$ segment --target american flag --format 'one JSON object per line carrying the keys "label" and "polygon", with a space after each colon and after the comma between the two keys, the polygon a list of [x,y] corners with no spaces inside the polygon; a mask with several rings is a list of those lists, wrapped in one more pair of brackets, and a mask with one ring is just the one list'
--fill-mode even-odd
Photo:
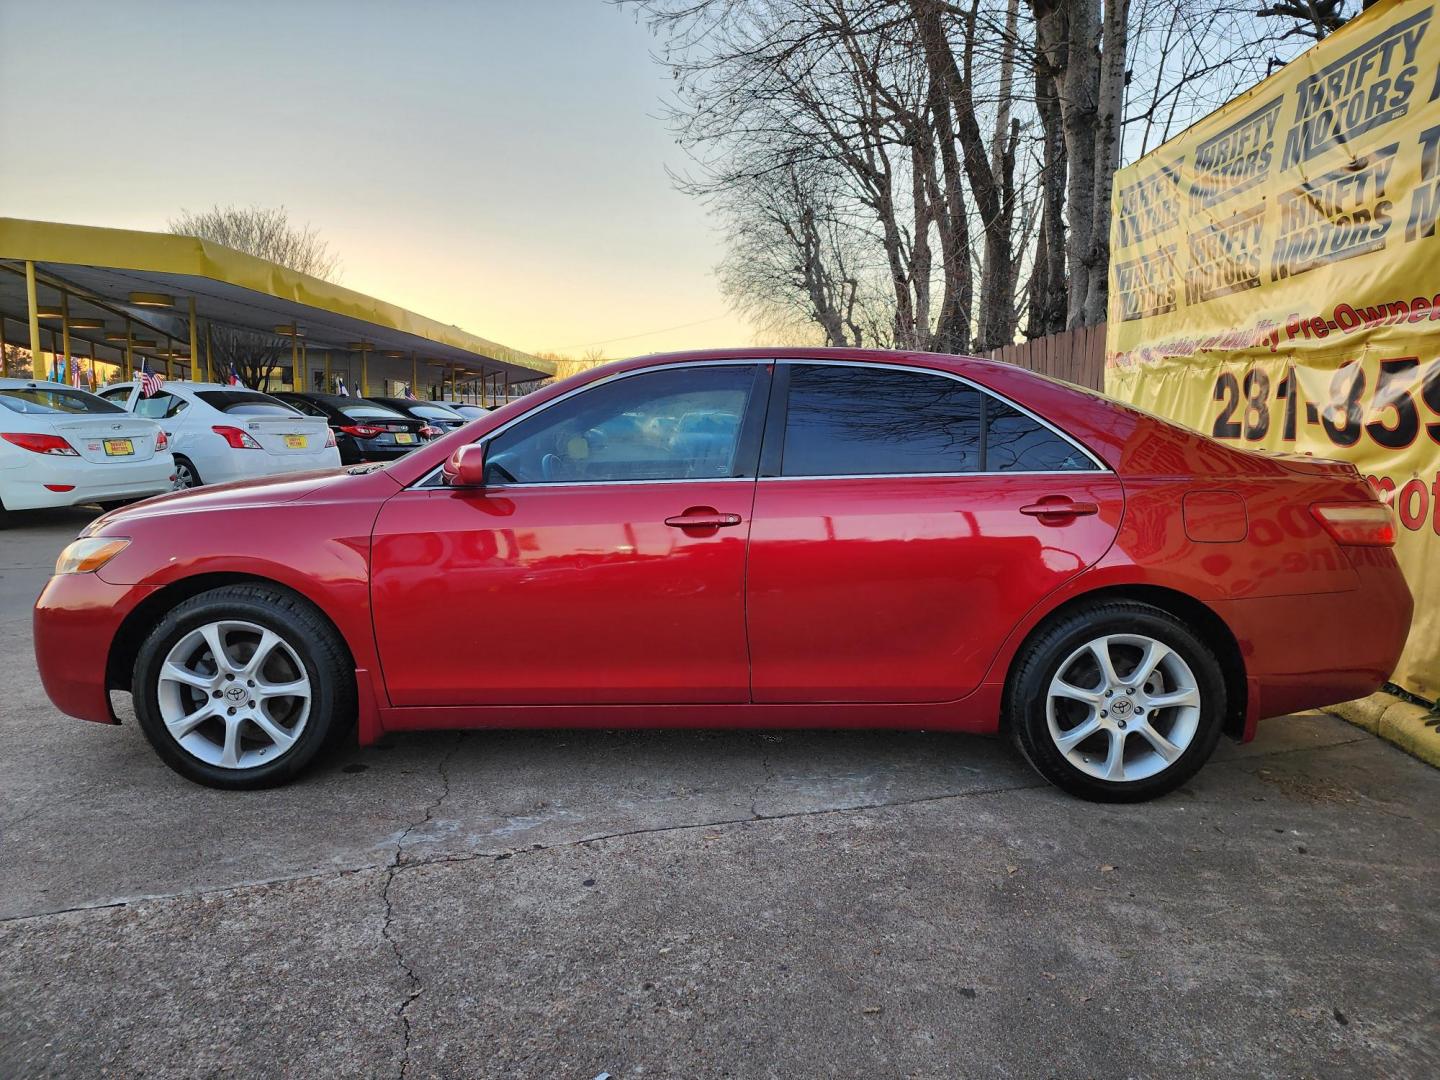
{"label": "american flag", "polygon": [[233,363],[230,366],[230,370],[227,382],[228,385],[235,386],[241,385],[241,380],[237,372]]}
{"label": "american flag", "polygon": [[161,390],[162,377],[149,370],[147,361],[142,360],[142,366],[139,378],[139,384],[142,397],[148,398],[153,396]]}
{"label": "american flag", "polygon": [[413,386],[407,384],[404,396],[406,399],[415,400],[416,397],[413,391]]}
{"label": "american flag", "polygon": [[81,362],[77,359],[72,358],[70,362],[71,376],[71,384],[77,388],[82,387],[83,373],[81,369]]}

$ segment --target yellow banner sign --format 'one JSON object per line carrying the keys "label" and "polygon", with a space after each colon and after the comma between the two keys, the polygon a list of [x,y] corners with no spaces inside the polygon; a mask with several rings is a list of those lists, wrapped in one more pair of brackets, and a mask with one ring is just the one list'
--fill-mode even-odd
{"label": "yellow banner sign", "polygon": [[1400,526],[1397,552],[1416,599],[1416,622],[1393,681],[1433,701],[1440,689],[1440,237],[1440,17],[1428,1],[1381,2],[1244,95],[1117,175],[1114,189],[1106,392],[1240,446],[1350,459],[1392,503]]}

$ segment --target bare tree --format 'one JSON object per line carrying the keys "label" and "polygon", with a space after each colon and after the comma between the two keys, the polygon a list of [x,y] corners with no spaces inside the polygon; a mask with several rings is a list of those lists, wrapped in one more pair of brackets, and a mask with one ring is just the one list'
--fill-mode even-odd
{"label": "bare tree", "polygon": [[[339,260],[312,225],[293,225],[285,208],[217,206],[198,212],[184,210],[166,223],[171,233],[202,238],[312,276],[333,281],[339,277]],[[244,384],[252,388],[268,389],[271,373],[291,350],[289,339],[253,330],[211,325],[207,330],[211,352],[222,380],[233,369]]]}
{"label": "bare tree", "polygon": [[[1103,321],[1107,305],[1111,192],[1115,171],[1223,103],[1301,47],[1291,26],[1249,0],[1033,0],[983,4],[976,0],[619,0],[640,9],[659,39],[677,91],[667,118],[696,167],[676,180],[682,189],[711,201],[724,228],[728,252],[720,277],[736,309],[776,331],[805,323],[816,338],[833,343],[887,339],[899,348],[990,349],[1013,340],[1021,320],[1029,337]],[[1305,7],[1327,26],[1362,0],[1275,0],[1271,8]],[[885,307],[884,332],[874,333],[877,299]]]}

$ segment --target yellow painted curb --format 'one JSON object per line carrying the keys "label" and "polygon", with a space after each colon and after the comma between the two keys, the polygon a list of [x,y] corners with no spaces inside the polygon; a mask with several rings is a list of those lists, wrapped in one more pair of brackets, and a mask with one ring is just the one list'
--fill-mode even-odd
{"label": "yellow painted curb", "polygon": [[1440,725],[1435,714],[1425,708],[1382,691],[1365,698],[1328,707],[1325,710],[1388,741],[1430,765],[1440,768]]}

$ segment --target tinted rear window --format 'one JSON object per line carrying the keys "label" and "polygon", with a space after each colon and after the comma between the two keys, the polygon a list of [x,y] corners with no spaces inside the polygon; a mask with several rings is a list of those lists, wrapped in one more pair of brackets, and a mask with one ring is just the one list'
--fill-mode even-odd
{"label": "tinted rear window", "polygon": [[224,390],[220,391],[200,391],[195,394],[198,399],[220,411],[229,414],[251,415],[294,416],[297,411],[278,399],[255,391],[235,390]]}
{"label": "tinted rear window", "polygon": [[782,474],[792,476],[947,474],[974,472],[1040,472],[1096,469],[1092,460],[1071,443],[1029,415],[969,385],[947,377],[900,370],[796,364],[791,373]]}
{"label": "tinted rear window", "polygon": [[354,419],[370,419],[403,420],[407,419],[401,414],[384,406],[374,405],[345,405],[340,407],[342,412],[348,417]]}
{"label": "tinted rear window", "polygon": [[801,476],[960,473],[980,470],[982,394],[972,387],[942,376],[861,367],[799,365],[792,367],[782,469],[784,475]]}
{"label": "tinted rear window", "polygon": [[448,407],[432,404],[410,405],[410,410],[414,415],[424,418],[452,422],[467,419]]}
{"label": "tinted rear window", "polygon": [[13,387],[0,390],[0,405],[14,412],[30,414],[55,414],[124,413],[124,409],[93,395],[76,390],[40,387]]}

